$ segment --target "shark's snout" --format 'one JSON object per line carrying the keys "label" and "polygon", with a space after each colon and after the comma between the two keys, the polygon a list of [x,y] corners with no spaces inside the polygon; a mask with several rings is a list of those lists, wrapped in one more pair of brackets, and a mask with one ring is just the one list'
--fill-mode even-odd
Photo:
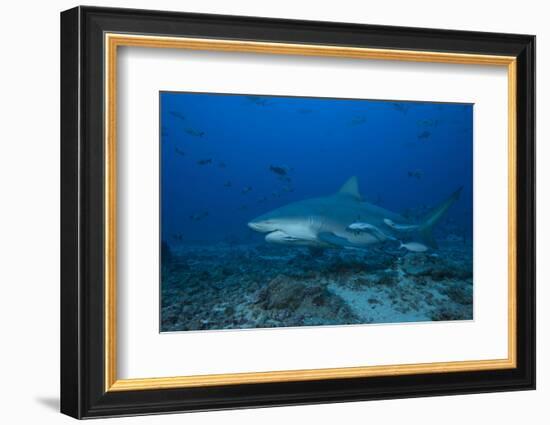
{"label": "shark's snout", "polygon": [[261,227],[260,223],[259,223],[252,221],[248,223],[248,227],[252,229],[253,230],[257,231],[261,231]]}
{"label": "shark's snout", "polygon": [[253,220],[248,223],[248,227],[255,231],[263,233],[270,232],[274,230],[272,225],[269,222],[261,220]]}

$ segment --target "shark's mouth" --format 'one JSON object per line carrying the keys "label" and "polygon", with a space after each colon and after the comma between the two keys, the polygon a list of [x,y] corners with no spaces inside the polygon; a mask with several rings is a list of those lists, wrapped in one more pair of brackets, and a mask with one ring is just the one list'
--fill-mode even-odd
{"label": "shark's mouth", "polygon": [[269,233],[265,236],[265,240],[268,242],[277,243],[288,243],[300,241],[301,239],[295,237],[288,234],[283,231],[279,230],[276,230]]}

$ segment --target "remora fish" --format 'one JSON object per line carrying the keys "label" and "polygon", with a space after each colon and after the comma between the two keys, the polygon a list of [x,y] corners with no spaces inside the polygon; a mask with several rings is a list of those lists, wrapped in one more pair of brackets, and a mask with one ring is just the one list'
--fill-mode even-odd
{"label": "remora fish", "polygon": [[[400,215],[370,203],[362,201],[356,177],[351,177],[337,193],[326,197],[313,198],[295,202],[269,212],[250,221],[248,225],[252,230],[265,233],[267,242],[289,245],[328,248],[363,248],[386,240],[416,237],[429,247],[436,249],[437,245],[432,236],[432,228],[458,198],[462,189],[458,189],[445,201],[429,213],[420,224],[410,223]],[[385,219],[406,226],[418,226],[415,232],[405,231],[388,225]],[[361,217],[361,223],[366,223],[361,232],[350,232],[348,228],[357,222],[357,217]]]}
{"label": "remora fish", "polygon": [[202,137],[206,134],[205,133],[204,131],[199,131],[192,128],[186,128],[185,131],[188,134],[195,137]]}
{"label": "remora fish", "polygon": [[411,232],[418,231],[420,226],[418,225],[402,224],[398,224],[394,223],[391,219],[386,218],[383,220],[385,224],[395,230],[403,232]]}
{"label": "remora fish", "polygon": [[424,252],[428,250],[428,247],[421,243],[415,242],[410,242],[406,243],[401,243],[399,248],[404,248],[412,252]]}
{"label": "remora fish", "polygon": [[356,234],[360,234],[364,232],[370,233],[381,240],[390,239],[394,239],[390,234],[385,233],[376,227],[368,223],[360,222],[356,222],[351,224],[347,228],[347,230]]}

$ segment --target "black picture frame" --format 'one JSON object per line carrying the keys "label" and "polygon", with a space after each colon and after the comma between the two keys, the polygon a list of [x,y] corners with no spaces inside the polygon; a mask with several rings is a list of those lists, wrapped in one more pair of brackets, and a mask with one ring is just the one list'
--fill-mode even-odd
{"label": "black picture frame", "polygon": [[[83,418],[305,404],[535,389],[535,37],[530,35],[504,34],[321,22],[91,7],[77,7],[61,13],[61,412],[76,418]],[[512,369],[288,382],[111,392],[105,391],[104,292],[104,144],[104,36],[106,32],[131,33],[287,43],[294,43],[513,56],[517,58],[517,352],[517,367]]]}

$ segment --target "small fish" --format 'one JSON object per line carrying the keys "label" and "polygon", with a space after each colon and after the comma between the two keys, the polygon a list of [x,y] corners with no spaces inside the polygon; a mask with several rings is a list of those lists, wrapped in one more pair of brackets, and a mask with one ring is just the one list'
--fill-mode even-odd
{"label": "small fish", "polygon": [[397,111],[403,114],[406,114],[408,111],[410,107],[409,105],[403,103],[394,102],[390,104],[393,106],[392,107]]}
{"label": "small fish", "polygon": [[362,222],[354,222],[348,226],[346,230],[351,231],[358,232],[362,232],[376,228],[376,227],[368,223]]}
{"label": "small fish", "polygon": [[286,167],[270,165],[269,170],[276,174],[280,176],[286,176],[288,172],[287,168]]}
{"label": "small fish", "polygon": [[176,118],[180,119],[181,120],[185,120],[185,116],[180,113],[176,111],[170,111],[170,114]]}
{"label": "small fish", "polygon": [[226,168],[226,163],[222,161],[221,160],[218,164],[218,167],[221,168]]}
{"label": "small fish", "polygon": [[224,183],[224,187],[228,188],[232,187],[232,182],[230,181],[225,181]]}
{"label": "small fish", "polygon": [[375,237],[377,240],[394,239],[390,236],[385,234],[377,227],[368,223],[362,222],[355,222],[351,224],[346,228],[347,231],[356,234],[354,235],[359,235],[363,233],[368,233]]}
{"label": "small fish", "polygon": [[431,134],[429,131],[423,131],[417,136],[419,140],[420,139],[426,139],[430,138]]}
{"label": "small fish", "polygon": [[417,121],[417,125],[427,127],[433,127],[438,125],[439,124],[439,120],[427,119],[423,119],[425,120],[419,120]]}
{"label": "small fish", "polygon": [[312,109],[302,108],[301,109],[297,109],[298,113],[303,114],[309,114],[313,112],[313,110]]}
{"label": "small fish", "polygon": [[180,155],[181,156],[185,156],[185,152],[177,147],[175,147],[175,150],[176,154]]}
{"label": "small fish", "polygon": [[164,126],[163,128],[162,126],[161,131],[161,137],[168,137],[169,135],[169,133]]}
{"label": "small fish", "polygon": [[350,125],[354,126],[363,124],[367,122],[367,120],[365,116],[356,116],[350,121]]}
{"label": "small fish", "polygon": [[194,221],[199,221],[205,218],[209,215],[208,211],[203,211],[203,212],[192,214],[194,215],[189,216],[190,219]]}
{"label": "small fish", "polygon": [[267,197],[263,196],[259,198],[257,202],[260,203],[265,203],[268,199]]}
{"label": "small fish", "polygon": [[251,186],[248,186],[244,187],[241,191],[242,194],[245,194],[250,192],[251,190],[252,192],[252,188]]}
{"label": "small fish", "polygon": [[294,188],[290,186],[286,186],[282,188],[284,189],[283,190],[286,192],[294,192]]}
{"label": "small fish", "polygon": [[188,134],[195,137],[199,137],[202,138],[205,134],[205,132],[203,131],[199,131],[192,128],[186,128],[185,131]]}
{"label": "small fish", "polygon": [[406,225],[398,224],[394,223],[391,219],[385,218],[383,220],[386,225],[392,229],[404,232],[411,232],[416,231],[419,229],[419,225]]}
{"label": "small fish", "polygon": [[240,205],[238,209],[239,210],[247,210],[248,208],[248,206],[243,204],[244,205]]}
{"label": "small fish", "polygon": [[280,192],[274,191],[273,190],[272,195],[273,197],[278,198],[281,196]]}
{"label": "small fish", "polygon": [[410,242],[403,244],[401,241],[399,248],[404,248],[412,252],[425,252],[429,249],[428,248],[427,246],[421,243],[415,242]]}
{"label": "small fish", "polygon": [[414,177],[418,179],[420,179],[423,175],[423,171],[421,170],[415,170],[411,171],[407,171],[408,177]]}
{"label": "small fish", "polygon": [[180,242],[183,240],[183,235],[181,233],[177,233],[173,235],[172,234],[173,239]]}
{"label": "small fish", "polygon": [[197,164],[202,166],[203,165],[211,164],[212,163],[212,159],[210,158],[206,159],[202,159],[198,161],[197,160]]}
{"label": "small fish", "polygon": [[268,104],[268,100],[259,96],[246,96],[247,101],[248,100],[254,104],[260,106],[265,106]]}

